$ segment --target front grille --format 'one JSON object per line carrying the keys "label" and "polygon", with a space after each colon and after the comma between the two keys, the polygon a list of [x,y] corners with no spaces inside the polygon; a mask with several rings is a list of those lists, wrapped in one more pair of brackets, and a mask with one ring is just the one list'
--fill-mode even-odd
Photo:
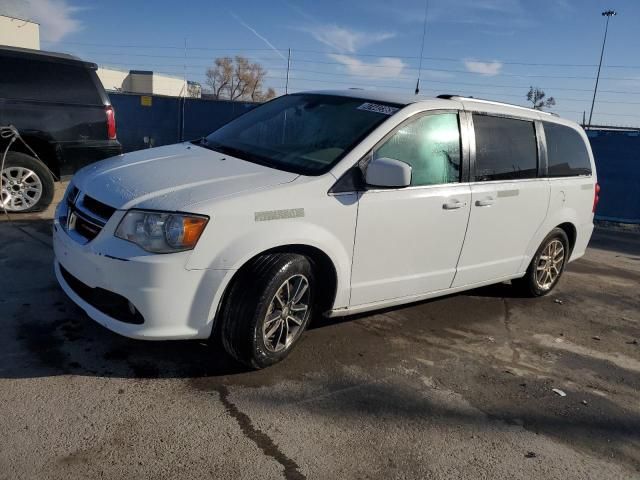
{"label": "front grille", "polygon": [[69,192],[67,193],[66,200],[67,206],[73,206],[78,196],[79,192],[78,188],[74,186],[71,186]]}
{"label": "front grille", "polygon": [[105,314],[119,321],[126,323],[139,325],[144,323],[144,318],[136,308],[134,313],[131,312],[128,299],[116,293],[100,288],[93,288],[87,285],[72,275],[61,265],[59,265],[62,276],[71,289],[81,298],[95,308]]}
{"label": "front grille", "polygon": [[106,221],[112,216],[116,209],[93,198],[85,194],[82,200],[82,205],[84,210],[95,215],[100,218]]}
{"label": "front grille", "polygon": [[88,240],[92,240],[99,234],[103,227],[103,225],[96,224],[91,222],[79,215],[77,211],[72,214],[75,215],[74,226],[76,232]]}
{"label": "front grille", "polygon": [[71,186],[66,198],[66,213],[59,220],[67,232],[73,231],[88,243],[97,236],[116,210],[116,209],[93,198],[83,193],[77,187]]}

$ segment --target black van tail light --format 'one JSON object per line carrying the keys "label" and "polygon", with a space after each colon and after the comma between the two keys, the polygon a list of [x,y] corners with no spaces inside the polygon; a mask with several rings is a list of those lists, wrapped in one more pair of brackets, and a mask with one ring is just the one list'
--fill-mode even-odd
{"label": "black van tail light", "polygon": [[597,182],[595,185],[594,194],[593,206],[592,213],[595,213],[596,208],[600,198],[600,190],[601,190],[600,186]]}
{"label": "black van tail light", "polygon": [[107,134],[109,140],[116,140],[116,129],[115,114],[114,110],[112,106],[106,106],[105,109],[107,124]]}

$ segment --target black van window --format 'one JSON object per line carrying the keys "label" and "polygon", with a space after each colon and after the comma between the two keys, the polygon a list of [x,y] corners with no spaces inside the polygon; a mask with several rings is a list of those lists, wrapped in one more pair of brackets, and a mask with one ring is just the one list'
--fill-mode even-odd
{"label": "black van window", "polygon": [[589,155],[584,140],[578,132],[569,127],[545,122],[544,127],[547,148],[548,168],[548,177],[590,175],[591,173],[591,165]]}
{"label": "black van window", "polygon": [[8,56],[0,59],[0,98],[80,104],[102,105],[102,101],[88,69],[83,66],[57,62],[36,60]]}
{"label": "black van window", "polygon": [[476,140],[475,181],[482,181],[534,178],[537,176],[537,144],[534,123],[530,121],[479,114],[473,114]]}

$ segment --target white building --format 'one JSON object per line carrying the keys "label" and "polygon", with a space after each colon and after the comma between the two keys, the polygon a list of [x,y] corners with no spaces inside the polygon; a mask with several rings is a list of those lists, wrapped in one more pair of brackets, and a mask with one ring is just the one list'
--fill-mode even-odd
{"label": "white building", "polygon": [[181,97],[183,96],[200,98],[200,90],[199,85],[189,81],[185,82],[184,78],[156,73],[152,71],[136,70],[122,70],[109,67],[100,66],[97,71],[98,76],[106,90],[152,95],[151,94]]}
{"label": "white building", "polygon": [[39,24],[28,20],[0,15],[0,45],[5,45],[9,46],[36,49],[40,49],[40,45]]}

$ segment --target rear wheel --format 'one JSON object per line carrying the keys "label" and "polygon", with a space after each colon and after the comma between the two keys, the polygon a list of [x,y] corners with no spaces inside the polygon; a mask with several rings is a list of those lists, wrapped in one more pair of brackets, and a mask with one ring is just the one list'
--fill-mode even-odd
{"label": "rear wheel", "polygon": [[555,228],[543,241],[531,262],[524,277],[513,281],[513,284],[525,294],[534,297],[546,295],[556,286],[563,272],[570,253],[568,238],[565,232],[559,228]]}
{"label": "rear wheel", "polygon": [[5,161],[1,178],[0,205],[9,212],[32,212],[46,209],[52,201],[54,192],[54,179],[44,164],[31,156],[18,152],[8,152]]}
{"label": "rear wheel", "polygon": [[278,362],[287,356],[295,346],[306,327],[312,314],[314,301],[315,278],[311,263],[305,256],[294,254],[267,254],[256,259],[245,269],[239,273],[222,308],[221,331],[222,340],[225,350],[237,360],[253,368],[263,368]]}

